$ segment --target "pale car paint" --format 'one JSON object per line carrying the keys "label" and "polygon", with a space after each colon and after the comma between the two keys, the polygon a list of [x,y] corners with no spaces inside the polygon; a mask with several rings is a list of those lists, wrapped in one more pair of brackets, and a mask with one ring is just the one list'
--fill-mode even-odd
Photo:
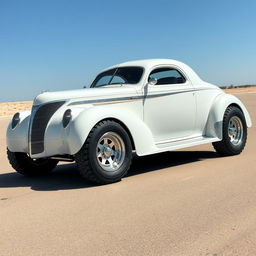
{"label": "pale car paint", "polygon": [[[65,100],[65,104],[58,109],[51,118],[46,128],[44,138],[44,146],[45,150],[41,153],[32,155],[29,149],[29,122],[33,117],[30,112],[21,112],[21,123],[13,130],[10,124],[7,130],[7,147],[14,152],[26,152],[33,158],[51,157],[57,155],[74,155],[80,150],[92,128],[100,121],[106,119],[114,119],[121,123],[130,134],[135,146],[136,154],[145,155],[188,147],[222,140],[222,122],[225,110],[230,104],[235,104],[241,108],[245,116],[247,127],[251,126],[250,116],[246,109],[239,99],[231,95],[226,94],[216,86],[205,82],[189,67],[185,64],[174,60],[154,59],[128,62],[108,68],[127,66],[139,66],[145,68],[141,81],[136,85],[113,85],[100,88],[90,88],[79,90],[56,92],[48,92],[41,94],[34,99],[33,110],[50,102]],[[167,85],[151,85],[147,83],[150,72],[155,68],[164,66],[172,67],[179,70],[186,77],[186,83]],[[63,114],[68,109],[72,109],[72,120],[67,128],[63,128],[62,123]]]}

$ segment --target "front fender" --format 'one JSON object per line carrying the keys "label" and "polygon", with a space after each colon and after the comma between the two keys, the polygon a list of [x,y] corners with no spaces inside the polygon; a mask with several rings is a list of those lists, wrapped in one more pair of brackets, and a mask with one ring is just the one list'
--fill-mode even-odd
{"label": "front fender", "polygon": [[13,152],[22,152],[27,153],[29,152],[28,147],[28,132],[30,119],[31,111],[22,111],[24,112],[19,112],[20,114],[20,121],[16,128],[12,129],[11,124],[11,122],[9,123],[6,134],[6,141],[8,149]]}
{"label": "front fender", "polygon": [[67,134],[67,143],[69,147],[70,154],[74,155],[79,151],[85,142],[90,132],[95,125],[102,120],[107,119],[116,119],[125,125],[130,132],[134,142],[137,154],[142,155],[150,151],[154,151],[155,147],[152,134],[148,127],[145,124],[142,119],[143,112],[139,113],[127,107],[119,105],[121,107],[115,107],[110,106],[103,105],[105,106],[93,106],[82,111],[72,122],[69,127],[69,130]]}
{"label": "front fender", "polygon": [[251,127],[252,124],[250,116],[246,108],[242,102],[236,97],[232,95],[228,94],[219,94],[215,99],[210,110],[204,134],[208,137],[217,137],[222,140],[222,132],[223,120],[224,114],[228,106],[232,105],[233,104],[237,105],[242,111],[245,117],[247,127]]}

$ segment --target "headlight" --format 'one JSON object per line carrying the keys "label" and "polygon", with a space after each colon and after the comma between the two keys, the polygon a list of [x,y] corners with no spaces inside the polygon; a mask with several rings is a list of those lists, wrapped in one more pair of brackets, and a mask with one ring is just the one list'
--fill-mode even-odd
{"label": "headlight", "polygon": [[20,121],[20,113],[17,113],[13,116],[12,121],[12,125],[11,123],[12,129],[15,129],[19,123]]}
{"label": "headlight", "polygon": [[64,128],[66,128],[70,122],[72,118],[71,109],[67,109],[69,110],[66,110],[63,116],[63,118],[62,123]]}

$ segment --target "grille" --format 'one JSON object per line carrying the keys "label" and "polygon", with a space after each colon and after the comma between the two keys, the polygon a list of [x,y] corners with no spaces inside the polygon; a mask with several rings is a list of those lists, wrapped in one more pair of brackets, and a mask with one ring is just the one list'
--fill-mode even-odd
{"label": "grille", "polygon": [[34,114],[34,116],[32,119],[30,140],[31,146],[30,144],[31,150],[31,154],[38,154],[43,152],[44,150],[44,137],[46,128],[49,121],[52,116],[57,110],[59,108],[65,103],[63,102],[56,102],[52,103],[46,104],[38,108]]}

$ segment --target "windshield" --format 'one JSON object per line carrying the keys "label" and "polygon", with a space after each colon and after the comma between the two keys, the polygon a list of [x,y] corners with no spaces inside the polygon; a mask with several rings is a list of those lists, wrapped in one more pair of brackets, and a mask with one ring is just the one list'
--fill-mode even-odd
{"label": "windshield", "polygon": [[137,84],[140,80],[142,76],[143,72],[143,68],[141,67],[121,67],[119,68],[115,68],[104,72],[99,74],[95,79],[92,84],[91,87],[98,87],[116,84]]}

